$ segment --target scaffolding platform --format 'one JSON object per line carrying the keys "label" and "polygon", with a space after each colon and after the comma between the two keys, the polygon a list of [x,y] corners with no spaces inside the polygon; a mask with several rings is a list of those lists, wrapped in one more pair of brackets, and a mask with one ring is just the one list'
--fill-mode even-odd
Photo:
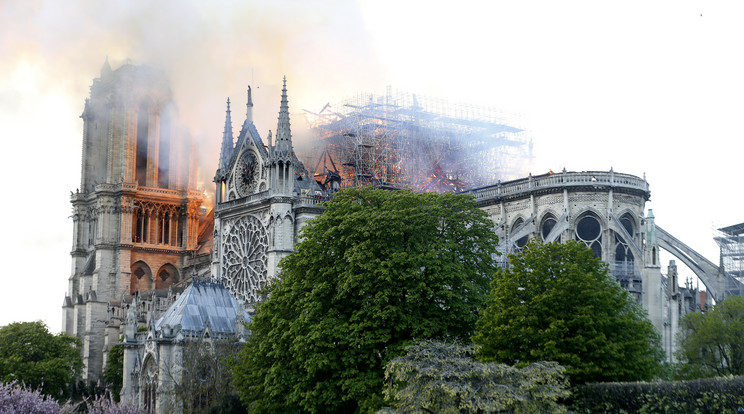
{"label": "scaffolding platform", "polygon": [[340,180],[335,187],[371,185],[395,188],[410,188],[416,191],[460,191],[520,177],[527,173],[532,156],[532,144],[523,129],[512,125],[513,121],[502,113],[490,108],[465,104],[452,105],[443,100],[418,96],[412,93],[394,92],[388,87],[385,95],[360,94],[337,104],[326,104],[319,112],[305,111],[305,118],[314,135],[311,154],[307,154],[308,164],[320,185],[331,185],[329,177]]}

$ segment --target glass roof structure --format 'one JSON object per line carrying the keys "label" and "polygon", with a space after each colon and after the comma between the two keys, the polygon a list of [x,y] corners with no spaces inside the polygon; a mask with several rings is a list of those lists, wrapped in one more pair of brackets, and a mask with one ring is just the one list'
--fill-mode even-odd
{"label": "glass roof structure", "polygon": [[251,320],[250,316],[223,284],[207,282],[193,282],[155,323],[155,330],[160,330],[165,324],[174,327],[180,324],[182,330],[199,332],[204,330],[208,322],[211,332],[228,333],[236,333],[236,316],[239,312],[243,312],[243,319],[247,322]]}

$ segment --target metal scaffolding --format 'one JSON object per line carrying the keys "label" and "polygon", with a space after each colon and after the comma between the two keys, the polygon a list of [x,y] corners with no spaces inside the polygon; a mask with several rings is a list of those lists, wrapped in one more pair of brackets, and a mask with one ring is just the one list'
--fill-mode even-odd
{"label": "metal scaffolding", "polygon": [[728,278],[726,285],[726,296],[733,294],[742,295],[742,282],[744,282],[744,223],[738,224],[718,229],[717,234],[714,238],[720,249],[720,257],[723,274]]}
{"label": "metal scaffolding", "polygon": [[326,104],[318,113],[305,110],[305,118],[316,136],[307,166],[314,172],[316,180],[327,188],[367,185],[401,188],[411,188],[417,191],[459,191],[519,177],[525,174],[532,155],[532,145],[522,129],[507,125],[503,115],[490,108],[464,104],[451,105],[443,100],[424,97],[404,92],[394,92],[388,87],[385,95],[360,94],[337,105]]}

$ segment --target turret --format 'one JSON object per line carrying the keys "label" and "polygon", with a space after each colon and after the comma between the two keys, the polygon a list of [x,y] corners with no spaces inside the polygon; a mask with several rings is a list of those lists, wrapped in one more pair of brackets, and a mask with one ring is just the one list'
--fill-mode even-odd
{"label": "turret", "polygon": [[646,219],[646,266],[659,266],[659,252],[656,232],[655,219],[652,209],[649,209]]}
{"label": "turret", "polygon": [[135,342],[136,340],[135,336],[137,329],[137,299],[136,295],[133,299],[127,314],[125,333],[125,342]]}
{"label": "turret", "polygon": [[248,86],[247,95],[246,112],[246,116],[247,122],[252,123],[253,121],[253,106],[251,90],[251,86]]}
{"label": "turret", "polygon": [[642,271],[642,306],[647,310],[649,319],[662,335],[668,335],[664,330],[663,319],[664,296],[662,283],[661,268],[659,261],[659,249],[656,231],[655,220],[652,209],[649,209],[645,219],[646,225],[646,239],[644,249],[645,262]]}
{"label": "turret", "polygon": [[292,145],[291,132],[286,83],[286,75],[283,80],[283,86],[281,98],[281,102],[276,133],[276,138],[275,151],[277,158],[287,161],[291,160],[292,149],[293,151]]}
{"label": "turret", "polygon": [[292,144],[286,83],[286,77],[284,77],[278,121],[274,144],[272,145],[271,133],[268,138],[269,150],[269,163],[271,167],[271,186],[273,193],[286,194],[290,194],[294,189],[295,158]]}
{"label": "turret", "polygon": [[112,68],[111,67],[108,61],[107,55],[104,63],[101,69],[101,79],[105,81],[110,80],[113,74]]}
{"label": "turret", "polygon": [[223,132],[222,144],[218,168],[218,176],[226,174],[227,163],[229,162],[233,149],[233,136],[230,105],[230,100],[228,97],[227,102],[226,117]]}

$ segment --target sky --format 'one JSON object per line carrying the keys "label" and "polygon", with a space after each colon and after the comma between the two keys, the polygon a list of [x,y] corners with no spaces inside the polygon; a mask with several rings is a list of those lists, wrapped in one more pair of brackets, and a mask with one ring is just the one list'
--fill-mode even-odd
{"label": "sky", "polygon": [[[16,321],[43,320],[54,333],[61,329],[61,307],[71,270],[72,225],[69,193],[79,187],[84,100],[107,57],[114,69],[125,63],[148,64],[168,73],[181,119],[198,142],[202,185],[209,185],[217,160],[227,97],[233,102],[233,128],[239,128],[247,85],[253,85],[254,121],[262,135],[276,127],[282,77],[286,75],[293,128],[302,124],[302,109],[319,110],[326,104],[363,92],[384,93],[387,86],[447,100],[491,107],[519,115],[520,125],[535,146],[530,172],[600,170],[627,173],[648,178],[656,223],[717,264],[718,250],[712,236],[715,228],[743,222],[744,190],[738,190],[744,132],[744,60],[741,56],[744,39],[744,3],[733,1],[463,1],[357,0],[294,1],[100,0],[0,0],[0,138],[5,146],[0,153],[0,177],[4,177],[4,196],[0,206],[5,228],[0,244],[3,267],[0,295],[0,326]],[[681,278],[692,276],[682,268]]]}

